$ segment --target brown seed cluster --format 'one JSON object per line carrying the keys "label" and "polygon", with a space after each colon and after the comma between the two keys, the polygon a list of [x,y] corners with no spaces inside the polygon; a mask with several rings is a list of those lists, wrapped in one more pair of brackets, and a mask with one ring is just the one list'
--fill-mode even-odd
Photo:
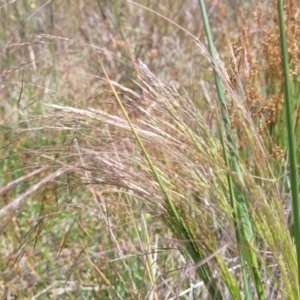
{"label": "brown seed cluster", "polygon": [[[233,51],[227,52],[231,74],[229,81],[231,88],[240,94],[240,86],[242,87],[245,98],[245,105],[256,125],[258,133],[267,137],[276,124],[284,118],[283,111],[284,96],[280,41],[278,22],[277,5],[277,1],[270,1],[267,3],[262,1],[258,1],[257,5],[252,7],[252,17],[249,13],[249,10],[238,9],[236,13],[236,26],[226,37]],[[285,1],[284,11],[287,45],[289,60],[289,71],[291,82],[297,84],[300,79],[300,6],[294,1]],[[230,117],[232,128],[242,129],[241,118],[239,118],[239,112],[233,103],[228,103],[227,107]],[[279,146],[272,147],[272,156],[277,158],[283,156]],[[272,142],[277,145],[277,141]]]}

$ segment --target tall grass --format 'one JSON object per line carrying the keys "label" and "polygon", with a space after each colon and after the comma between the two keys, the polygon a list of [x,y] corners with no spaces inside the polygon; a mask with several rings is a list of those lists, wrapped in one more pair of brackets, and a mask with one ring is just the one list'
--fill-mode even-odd
{"label": "tall grass", "polygon": [[295,147],[295,138],[293,124],[292,104],[291,95],[291,91],[289,81],[290,81],[289,77],[288,54],[285,33],[285,29],[283,7],[283,1],[278,0],[278,11],[279,21],[280,37],[282,57],[282,65],[284,80],[285,109],[286,113],[286,124],[288,140],[288,150],[289,176],[291,187],[291,194],[293,205],[294,231],[294,239],[296,248],[297,256],[298,278],[298,290],[299,292],[300,280],[300,222],[299,199],[299,181],[297,169],[297,159]]}
{"label": "tall grass", "polygon": [[[298,184],[299,132],[296,128],[299,120],[298,97],[298,21],[295,17],[299,10],[292,1],[287,3],[284,10],[281,2],[240,3],[235,7],[231,0],[206,7],[204,1],[180,3],[164,0],[158,5],[151,1],[102,2],[78,0],[75,5],[50,2],[40,7],[33,3],[11,3],[1,7],[2,71],[2,92],[4,101],[1,107],[1,202],[0,289],[1,296],[31,299],[254,299],[299,299]],[[283,114],[283,93],[287,112]],[[278,12],[279,18],[269,18]],[[288,95],[294,95],[291,104]]]}

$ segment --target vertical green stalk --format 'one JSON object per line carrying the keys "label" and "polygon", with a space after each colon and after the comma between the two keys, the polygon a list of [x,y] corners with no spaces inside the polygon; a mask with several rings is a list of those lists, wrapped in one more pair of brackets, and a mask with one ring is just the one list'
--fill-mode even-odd
{"label": "vertical green stalk", "polygon": [[[175,227],[176,227],[179,234],[185,242],[185,246],[189,254],[193,260],[197,264],[202,262],[203,258],[201,254],[197,249],[194,243],[194,239],[191,233],[191,229],[185,223],[184,219],[181,214],[177,209],[169,194],[159,173],[159,172],[153,164],[151,159],[128,115],[128,114],[123,105],[103,66],[102,66],[105,76],[109,83],[116,100],[121,109],[122,112],[130,127],[132,132],[138,143],[143,153],[155,179],[159,186],[162,192],[168,206],[168,215],[171,224],[176,223]],[[203,281],[210,295],[213,300],[223,300],[222,294],[219,288],[216,280],[212,274],[213,273],[208,264],[204,264],[197,268],[197,272],[199,276]]]}
{"label": "vertical green stalk", "polygon": [[298,271],[298,293],[299,295],[300,277],[300,273],[299,269],[300,265],[300,223],[299,200],[299,191],[298,182],[297,165],[297,161],[294,138],[294,132],[292,116],[292,101],[290,93],[289,73],[288,64],[288,56],[286,44],[285,30],[283,12],[283,0],[278,0],[278,13],[279,19],[280,39],[282,59],[282,66],[284,81],[285,110],[286,114],[286,125],[288,137],[288,141],[289,167],[289,174],[291,185],[291,191],[293,207],[294,227],[294,236],[295,240],[296,248]]}
{"label": "vertical green stalk", "polygon": [[[259,273],[257,260],[254,251],[254,236],[251,222],[248,210],[247,202],[243,195],[238,191],[233,182],[230,173],[227,176],[233,214],[233,218],[236,226],[236,235],[240,257],[242,268],[244,288],[245,295],[245,299],[251,299],[247,277],[245,260],[246,261],[255,286],[258,297],[258,299],[265,299],[263,293],[263,288]],[[217,63],[216,54],[213,42],[207,15],[205,5],[203,0],[198,0],[202,15],[204,27],[212,62],[214,73],[216,87],[221,110],[222,117],[226,133],[226,139],[229,145],[229,159],[227,156],[223,139],[221,133],[221,141],[223,145],[223,153],[225,162],[228,168],[236,173],[241,185],[244,185],[244,182],[241,170],[239,166],[238,159],[235,152],[236,148],[234,140],[231,133],[231,127],[221,82],[217,72]]]}

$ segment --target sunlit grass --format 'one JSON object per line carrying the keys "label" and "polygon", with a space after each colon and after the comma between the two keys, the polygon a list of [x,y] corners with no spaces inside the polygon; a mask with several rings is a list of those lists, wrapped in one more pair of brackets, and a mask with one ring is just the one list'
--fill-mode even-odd
{"label": "sunlit grass", "polygon": [[[299,275],[295,249],[297,226],[294,187],[298,185],[297,164],[286,154],[292,147],[286,136],[294,137],[295,157],[299,159],[299,111],[297,83],[298,73],[298,8],[291,1],[286,8],[286,43],[289,53],[289,67],[287,71],[291,77],[294,113],[282,111],[284,100],[282,83],[283,73],[276,7],[275,3],[241,4],[233,7],[231,1],[207,5],[208,19],[204,23],[197,2],[160,1],[159,5],[152,1],[90,1],[78,0],[75,4],[50,2],[40,7],[16,1],[2,7],[0,39],[4,46],[1,50],[2,100],[0,104],[0,208],[1,228],[0,295],[24,299],[190,299],[297,299]],[[287,119],[294,128],[294,134],[286,135],[285,128]],[[208,21],[213,37],[209,38]]]}

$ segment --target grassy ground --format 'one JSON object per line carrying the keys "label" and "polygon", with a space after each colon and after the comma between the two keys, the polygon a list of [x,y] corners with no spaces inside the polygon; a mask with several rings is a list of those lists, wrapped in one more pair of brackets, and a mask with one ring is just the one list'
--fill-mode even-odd
{"label": "grassy ground", "polygon": [[[239,246],[250,248],[256,256],[265,299],[297,299],[298,295],[297,263],[293,238],[287,136],[285,132],[284,95],[276,1],[205,1],[215,45],[218,52],[218,73],[221,78],[235,148],[225,138],[226,127],[222,120],[198,1],[136,1],[18,1],[1,4],[0,33],[1,48],[0,153],[0,299],[210,299],[213,281],[221,292],[216,299],[243,299],[246,293]],[[299,160],[299,36],[300,30],[299,9],[294,1],[286,1],[285,14],[296,149]],[[235,194],[246,198],[254,244],[237,241],[236,230],[243,217],[234,215],[227,178],[233,179]],[[235,153],[243,179],[224,162],[224,155]],[[247,277],[251,297],[264,299],[256,295],[255,282],[250,270]],[[129,117],[128,123],[117,100],[121,101]],[[177,221],[171,202],[183,221]],[[206,270],[210,279],[208,284],[201,270]]]}

